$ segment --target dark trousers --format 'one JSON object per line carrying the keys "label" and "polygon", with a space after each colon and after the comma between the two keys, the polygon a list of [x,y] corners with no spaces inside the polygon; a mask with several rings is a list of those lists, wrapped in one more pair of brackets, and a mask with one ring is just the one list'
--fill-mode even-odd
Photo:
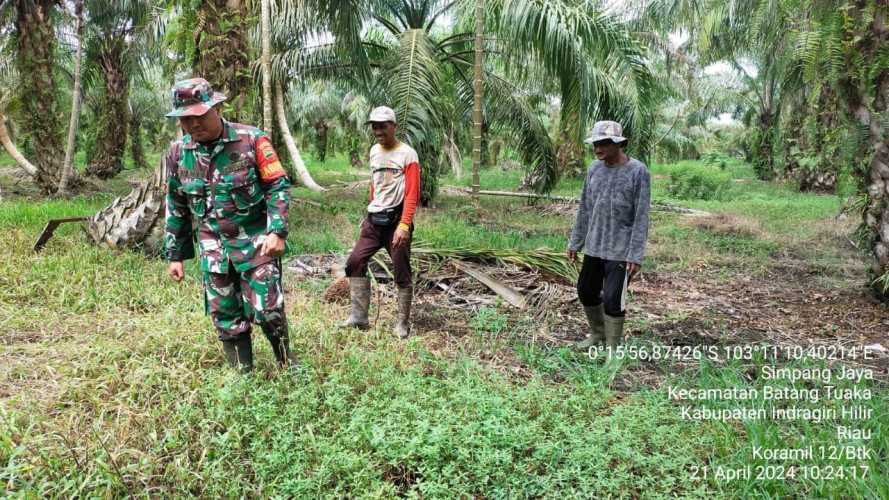
{"label": "dark trousers", "polygon": [[582,266],[577,285],[578,296],[581,303],[587,307],[596,306],[604,302],[604,313],[613,317],[624,317],[625,313],[623,306],[625,299],[627,280],[626,262],[620,261],[613,261],[584,255]]}
{"label": "dark trousers", "polygon": [[385,248],[393,263],[396,286],[403,288],[412,285],[412,274],[410,264],[410,246],[412,238],[413,224],[410,229],[410,236],[407,243],[393,249],[392,244],[393,237],[397,228],[397,224],[388,227],[372,225],[366,218],[362,224],[359,238],[346,262],[345,272],[347,277],[365,277],[369,260],[380,248]]}

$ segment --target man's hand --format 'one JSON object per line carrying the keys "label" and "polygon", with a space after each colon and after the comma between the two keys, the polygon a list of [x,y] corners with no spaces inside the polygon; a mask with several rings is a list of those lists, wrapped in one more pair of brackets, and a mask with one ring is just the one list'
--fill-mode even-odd
{"label": "man's hand", "polygon": [[403,245],[407,244],[410,237],[409,231],[400,227],[396,229],[393,237],[392,244],[393,248],[397,248]]}
{"label": "man's hand", "polygon": [[567,257],[570,262],[575,263],[577,262],[577,252],[572,250],[568,250],[567,253]]}
{"label": "man's hand", "polygon": [[285,247],[285,240],[281,238],[275,233],[271,233],[266,236],[263,242],[262,246],[260,250],[260,255],[274,257],[279,257],[283,255]]}
{"label": "man's hand", "polygon": [[628,274],[628,280],[632,280],[633,278],[638,272],[641,268],[641,265],[636,263],[630,262],[626,262],[626,266]]}
{"label": "man's hand", "polygon": [[168,268],[168,274],[173,281],[180,282],[184,277],[184,269],[183,264],[180,260],[180,262],[170,262]]}

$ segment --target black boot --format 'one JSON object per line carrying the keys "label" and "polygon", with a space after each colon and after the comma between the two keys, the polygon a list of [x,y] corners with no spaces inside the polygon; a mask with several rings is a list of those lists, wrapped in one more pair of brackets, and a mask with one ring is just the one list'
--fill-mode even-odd
{"label": "black boot", "polygon": [[290,347],[287,323],[285,318],[281,316],[280,321],[270,321],[261,325],[264,333],[271,345],[279,368],[294,368],[299,366],[299,361],[292,351]]}
{"label": "black boot", "polygon": [[223,341],[224,352],[229,365],[234,369],[238,369],[243,373],[248,373],[252,371],[253,367],[253,360],[252,345],[250,337],[243,337],[236,340],[228,341]]}
{"label": "black boot", "polygon": [[287,336],[281,337],[277,337],[267,336],[274,352],[275,357],[278,364],[279,368],[294,368],[299,366],[299,359],[292,353],[289,343],[289,339]]}

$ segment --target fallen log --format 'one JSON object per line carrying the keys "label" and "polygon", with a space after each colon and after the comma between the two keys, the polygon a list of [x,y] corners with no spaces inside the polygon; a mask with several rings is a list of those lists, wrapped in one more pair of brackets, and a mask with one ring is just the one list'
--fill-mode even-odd
{"label": "fallen log", "polygon": [[65,223],[74,222],[82,222],[88,220],[90,217],[69,217],[71,218],[50,219],[39,236],[33,248],[33,252],[37,253],[41,251],[52,236],[57,227]]}
{"label": "fallen log", "polygon": [[518,291],[467,263],[453,258],[452,262],[456,268],[485,285],[510,304],[520,309],[526,309],[526,302],[524,298]]}
{"label": "fallen log", "polygon": [[[478,194],[483,195],[513,197],[518,197],[536,199],[543,199],[551,201],[556,201],[570,203],[576,203],[580,202],[577,198],[548,195],[526,192],[516,192],[489,190],[479,190]],[[444,186],[445,188],[465,194],[472,194],[471,188],[465,188],[453,186]]]}
{"label": "fallen log", "polygon": [[[580,198],[549,195],[526,192],[518,192],[487,190],[480,190],[477,194],[492,196],[515,197],[534,199],[541,199],[549,201],[578,204]],[[664,203],[655,202],[651,204],[651,211],[680,213],[692,216],[708,216],[713,215],[708,212]],[[443,186],[452,192],[468,195],[472,194],[471,188],[465,188],[453,186]]]}

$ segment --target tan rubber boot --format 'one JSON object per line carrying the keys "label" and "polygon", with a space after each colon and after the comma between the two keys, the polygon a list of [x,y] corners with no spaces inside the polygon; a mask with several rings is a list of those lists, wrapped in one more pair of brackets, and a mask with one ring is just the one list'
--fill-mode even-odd
{"label": "tan rubber boot", "polygon": [[397,320],[394,329],[394,334],[399,338],[404,339],[410,336],[410,315],[412,302],[413,290],[412,286],[401,288],[400,286],[397,290]]}
{"label": "tan rubber boot", "polygon": [[370,278],[349,277],[351,304],[351,312],[349,318],[339,326],[343,327],[350,327],[365,330],[369,328],[368,313],[371,295]]}
{"label": "tan rubber boot", "polygon": [[591,333],[587,338],[575,344],[578,349],[587,350],[595,346],[600,346],[605,344],[604,320],[604,304],[600,304],[596,306],[585,306],[584,311],[587,318]]}
{"label": "tan rubber boot", "polygon": [[623,341],[623,330],[625,318],[623,317],[615,317],[604,314],[604,333],[607,346],[611,347],[613,349],[620,345]]}

